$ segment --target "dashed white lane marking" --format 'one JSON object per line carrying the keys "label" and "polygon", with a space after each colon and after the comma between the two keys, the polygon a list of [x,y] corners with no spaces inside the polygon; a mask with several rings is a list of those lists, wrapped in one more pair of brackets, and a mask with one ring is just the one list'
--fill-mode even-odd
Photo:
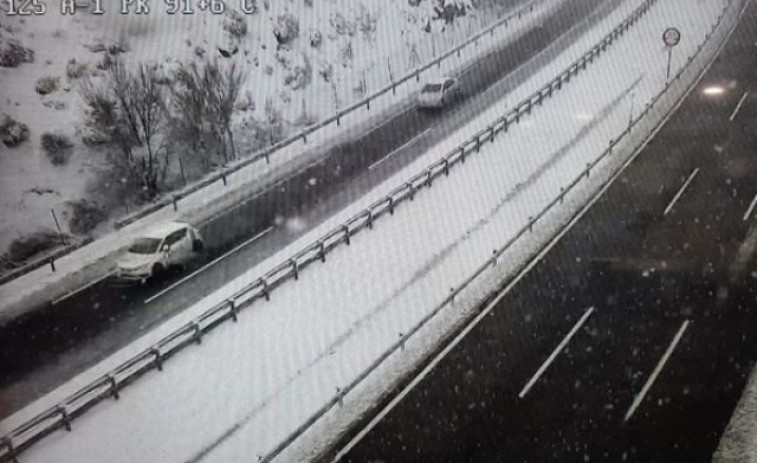
{"label": "dashed white lane marking", "polygon": [[519,393],[518,397],[522,399],[535,384],[559,354],[568,344],[577,331],[582,327],[595,310],[594,307],[590,307],[583,315],[573,327],[567,335],[556,348]]}
{"label": "dashed white lane marking", "polygon": [[682,324],[675,336],[640,392],[636,396],[631,406],[628,410],[624,418],[626,422],[631,418],[644,399],[646,395],[654,383],[680,341],[689,324],[689,320],[685,320]]}

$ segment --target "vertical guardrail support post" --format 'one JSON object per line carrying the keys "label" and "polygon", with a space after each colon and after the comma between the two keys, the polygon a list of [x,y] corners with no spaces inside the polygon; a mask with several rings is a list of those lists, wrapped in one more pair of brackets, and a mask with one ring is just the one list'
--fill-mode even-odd
{"label": "vertical guardrail support post", "polygon": [[389,207],[390,215],[393,215],[394,213],[394,198],[395,197],[391,196],[389,198]]}
{"label": "vertical guardrail support post", "polygon": [[232,319],[234,322],[238,322],[238,315],[239,311],[234,299],[228,299],[227,302],[229,305],[229,307]]}
{"label": "vertical guardrail support post", "polygon": [[266,278],[261,278],[260,280],[262,284],[262,291],[266,301],[270,301],[270,292],[267,280]]}
{"label": "vertical guardrail support post", "polygon": [[71,432],[71,428],[70,417],[67,411],[63,405],[58,405],[57,408],[57,413],[61,416],[61,420],[66,431]]}
{"label": "vertical guardrail support post", "polygon": [[349,246],[351,242],[351,238],[350,229],[348,224],[345,224],[341,226],[345,239],[345,244]]}
{"label": "vertical guardrail support post", "polygon": [[177,197],[175,194],[173,197],[172,195],[172,200],[174,212],[175,212],[178,210],[178,206],[177,201],[178,203]]}
{"label": "vertical guardrail support post", "polygon": [[55,262],[54,258],[50,258],[49,261],[49,263],[51,267],[52,272],[56,272],[56,269]]}
{"label": "vertical guardrail support post", "polygon": [[460,148],[461,156],[461,161],[464,165],[465,161],[466,152],[465,150],[465,146],[463,146]]}
{"label": "vertical guardrail support post", "polygon": [[158,347],[152,347],[151,351],[154,357],[155,363],[158,370],[159,371],[163,371],[163,360],[162,355]]}
{"label": "vertical guardrail support post", "polygon": [[368,227],[369,229],[373,229],[373,214],[372,209],[368,209],[367,221]]}
{"label": "vertical guardrail support post", "polygon": [[289,260],[289,261],[292,268],[293,275],[295,280],[299,280],[299,266],[297,260],[293,258]]}
{"label": "vertical guardrail support post", "polygon": [[560,191],[559,200],[560,204],[562,204],[564,200],[565,192],[565,191],[564,187],[560,187]]}
{"label": "vertical guardrail support post", "polygon": [[194,322],[192,325],[194,330],[193,336],[193,340],[198,344],[202,344],[202,331],[198,322]]}
{"label": "vertical guardrail support post", "polygon": [[320,241],[318,242],[319,250],[319,255],[321,259],[321,261],[325,263],[326,259],[326,252],[325,245],[324,241]]}
{"label": "vertical guardrail support post", "polygon": [[415,190],[414,183],[413,185],[412,181],[406,183],[406,186],[409,190],[409,197],[412,202],[414,200]]}
{"label": "vertical guardrail support post", "polygon": [[110,386],[110,393],[112,397],[116,400],[120,400],[120,396],[118,388],[118,384],[114,376],[110,375],[108,375],[108,382]]}
{"label": "vertical guardrail support post", "polygon": [[4,437],[0,442],[0,448],[4,448],[7,450],[6,455],[10,457],[10,463],[19,463],[17,458],[17,454],[10,437]]}

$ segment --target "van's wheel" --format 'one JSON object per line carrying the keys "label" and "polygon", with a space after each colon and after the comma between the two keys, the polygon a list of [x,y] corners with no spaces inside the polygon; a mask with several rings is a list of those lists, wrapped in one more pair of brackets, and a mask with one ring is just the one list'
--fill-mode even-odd
{"label": "van's wheel", "polygon": [[200,253],[204,251],[204,241],[198,239],[193,241],[193,251],[196,253]]}
{"label": "van's wheel", "polygon": [[151,277],[152,276],[154,278],[159,277],[164,274],[166,269],[165,268],[162,264],[157,263],[153,265]]}

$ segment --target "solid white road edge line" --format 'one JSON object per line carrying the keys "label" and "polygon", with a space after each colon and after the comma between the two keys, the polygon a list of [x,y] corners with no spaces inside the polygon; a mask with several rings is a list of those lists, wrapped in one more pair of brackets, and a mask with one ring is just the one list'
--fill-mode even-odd
{"label": "solid white road edge line", "polygon": [[209,268],[232,255],[252,243],[260,239],[272,231],[275,227],[271,226],[222,255],[187,276],[165,288],[156,294],[144,300],[143,304],[147,304],[162,296],[195,277]]}
{"label": "solid white road edge line", "polygon": [[[662,129],[687,98],[699,85],[702,79],[712,66],[715,60],[711,59],[691,85],[652,132],[600,190],[581,210],[517,276],[511,283],[507,285],[483,311],[446,347],[432,361],[404,390],[396,397],[349,442],[336,455],[332,462],[337,462],[344,456],[388,414],[433,368],[437,364],[489,313],[492,309],[560,240],[585,214],[603,195],[615,181],[626,169],[645,149],[649,143]],[[718,49],[718,53],[722,50],[735,29],[733,26]],[[746,9],[747,3],[741,11],[740,16]]]}
{"label": "solid white road edge line", "polygon": [[633,415],[644,399],[649,390],[659,375],[681,339],[689,324],[689,320],[685,320],[682,324],[675,336],[640,392],[636,396],[631,406],[628,410],[624,418],[626,423]]}
{"label": "solid white road edge line", "polygon": [[112,271],[105,275],[90,282],[52,301],[50,305],[56,305],[64,300],[74,296],[93,286],[102,281],[112,276],[116,272]]}
{"label": "solid white road edge line", "polygon": [[404,144],[397,148],[393,151],[372,164],[368,168],[369,171],[374,169],[386,161],[387,161],[416,141],[430,131],[434,127],[430,127],[414,137]]}
{"label": "solid white road edge line", "polygon": [[729,121],[733,122],[746,99],[748,95],[749,91],[746,91],[742,96],[735,108],[729,119]]}
{"label": "solid white road edge line", "polygon": [[745,213],[743,217],[743,221],[747,221],[753,213],[754,209],[757,204],[757,194],[756,194]]}
{"label": "solid white road edge line", "polygon": [[595,307],[590,307],[577,322],[566,336],[537,371],[517,396],[522,400],[525,396],[547,369],[559,354],[568,344],[572,338],[576,333],[585,323],[595,310]]}
{"label": "solid white road edge line", "polygon": [[661,122],[621,167],[599,191],[580,211],[527,265],[468,325],[421,371],[419,375],[415,378],[351,440],[337,453],[332,462],[337,462],[343,457],[389,413],[450,351],[454,349],[469,332],[517,285],[572,228],[605,193],[614,182],[626,169],[644,150],[650,141],[663,127],[681,105],[686,98],[696,86],[706,72],[706,69],[697,80],[671,110]]}
{"label": "solid white road edge line", "polygon": [[701,168],[697,167],[690,175],[677,193],[673,198],[664,211],[663,215],[665,216],[669,214],[673,207],[677,202],[683,194],[686,189],[696,176]]}

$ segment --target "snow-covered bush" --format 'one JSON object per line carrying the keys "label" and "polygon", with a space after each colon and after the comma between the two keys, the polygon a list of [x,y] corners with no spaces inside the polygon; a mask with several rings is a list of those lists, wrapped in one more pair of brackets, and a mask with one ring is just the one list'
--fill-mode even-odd
{"label": "snow-covered bush", "polygon": [[15,120],[8,116],[5,116],[0,123],[0,140],[8,147],[15,147],[29,138],[29,130],[28,126]]}
{"label": "snow-covered bush", "polygon": [[36,92],[42,95],[48,94],[58,89],[59,83],[59,77],[47,76],[38,80],[35,87]]}
{"label": "snow-covered bush", "polygon": [[245,18],[242,14],[235,10],[227,10],[227,17],[223,23],[223,29],[227,31],[233,38],[239,40],[246,36],[248,30]]}
{"label": "snow-covered bush", "polygon": [[75,58],[71,58],[68,62],[66,66],[66,75],[69,80],[74,80],[79,78],[85,75],[87,71],[87,63],[78,63]]}
{"label": "snow-covered bush", "polygon": [[310,38],[310,46],[314,48],[318,48],[322,44],[322,40],[323,38],[321,32],[317,30],[311,32],[309,36]]}
{"label": "snow-covered bush", "polygon": [[0,36],[0,67],[16,67],[22,63],[30,63],[34,61],[34,51],[23,46],[16,39],[4,39]]}
{"label": "snow-covered bush", "polygon": [[299,20],[293,15],[288,13],[279,16],[277,19],[277,25],[274,30],[274,34],[279,44],[288,44],[299,36]]}
{"label": "snow-covered bush", "polygon": [[68,137],[62,134],[44,133],[41,137],[41,145],[46,155],[52,164],[57,166],[65,164],[68,160],[73,145]]}
{"label": "snow-covered bush", "polygon": [[68,202],[68,205],[71,209],[71,217],[69,220],[69,229],[72,233],[82,235],[90,232],[107,218],[107,213],[101,206],[94,202],[86,199]]}
{"label": "snow-covered bush", "polygon": [[54,248],[62,244],[60,236],[55,231],[48,229],[42,229],[27,236],[22,237],[15,240],[10,244],[6,257],[11,263],[19,264],[41,253]]}

